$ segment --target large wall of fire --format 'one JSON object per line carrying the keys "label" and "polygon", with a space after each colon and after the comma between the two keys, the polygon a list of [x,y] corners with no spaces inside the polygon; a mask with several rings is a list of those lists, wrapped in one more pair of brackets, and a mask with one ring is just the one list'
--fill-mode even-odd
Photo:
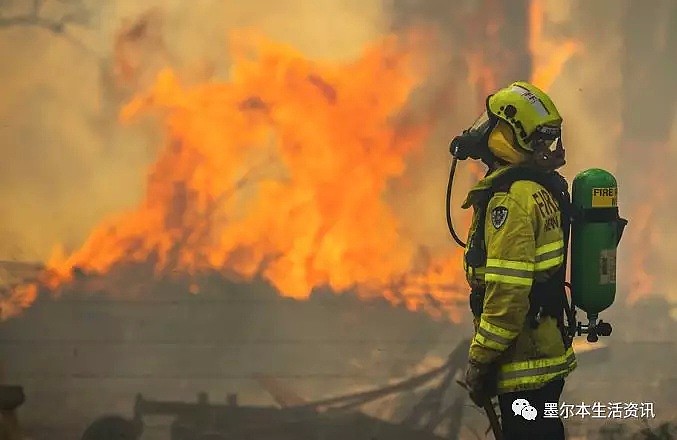
{"label": "large wall of fire", "polygon": [[[481,0],[454,2],[371,1],[265,2],[190,4],[183,2],[43,2],[3,2],[0,21],[0,51],[3,55],[0,144],[6,169],[0,174],[4,216],[0,217],[0,259],[42,261],[49,267],[36,284],[6,291],[2,316],[16,315],[39,295],[57,292],[66,284],[111,276],[110,293],[124,280],[176,277],[192,294],[200,291],[200,277],[209,272],[236,279],[264,278],[284,295],[305,298],[316,287],[326,286],[424,309],[437,317],[459,318],[464,301],[459,257],[445,229],[443,201],[449,139],[474,118],[488,93],[516,79],[529,79],[550,92],[564,115],[569,178],[585,168],[602,167],[614,172],[620,180],[620,208],[630,222],[619,265],[622,295],[630,301],[652,294],[677,299],[669,284],[672,207],[668,196],[674,174],[668,172],[677,146],[675,59],[677,52],[677,9],[671,1]],[[475,175],[470,168],[465,184]]]}

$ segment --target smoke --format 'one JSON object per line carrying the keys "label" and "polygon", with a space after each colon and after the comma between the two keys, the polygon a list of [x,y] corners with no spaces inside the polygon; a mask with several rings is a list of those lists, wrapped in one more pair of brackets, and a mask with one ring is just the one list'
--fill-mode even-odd
{"label": "smoke", "polygon": [[[676,145],[675,113],[676,74],[674,60],[677,50],[675,26],[677,7],[671,2],[654,0],[648,4],[631,0],[598,2],[538,0],[510,4],[510,13],[504,10],[507,2],[477,1],[454,4],[453,12],[447,2],[395,2],[394,20],[397,24],[420,22],[433,23],[441,30],[443,41],[434,55],[437,70],[428,83],[436,95],[444,95],[443,78],[460,88],[451,95],[443,112],[437,115],[438,135],[428,144],[424,167],[409,170],[419,188],[410,195],[417,218],[409,220],[421,230],[420,218],[442,218],[442,183],[446,176],[448,163],[442,159],[446,143],[482,109],[481,97],[512,81],[525,78],[524,71],[536,73],[549,64],[561,67],[546,87],[564,117],[564,138],[568,161],[562,172],[570,180],[587,168],[602,168],[614,173],[619,182],[621,215],[631,220],[619,250],[619,299],[632,300],[650,295],[662,295],[673,301],[677,299],[669,273],[675,260],[670,229],[676,215],[668,200],[672,177],[668,164],[673,163]],[[457,59],[467,46],[499,75],[488,90],[473,86],[474,59]],[[427,236],[447,247],[449,243],[440,239],[446,234],[438,222],[434,230],[427,222]],[[518,29],[524,27],[526,14],[530,17],[531,39],[540,30],[533,45]],[[521,69],[495,54],[512,53]],[[461,176],[458,190],[454,195],[461,195],[469,183]],[[489,31],[496,27],[511,37],[495,38],[500,31]],[[473,31],[462,31],[459,22],[466,22]],[[528,46],[530,53],[519,55]],[[475,7],[481,13],[472,15]]]}
{"label": "smoke", "polygon": [[[565,141],[568,161],[564,173],[571,178],[584,169],[596,167],[603,168],[615,173],[617,168],[618,141],[621,133],[622,101],[621,87],[622,83],[620,64],[623,44],[622,37],[622,27],[623,7],[604,8],[603,2],[550,2],[545,2],[545,32],[548,39],[568,38],[574,41],[579,48],[564,66],[562,71],[549,89],[550,93],[564,118]],[[606,33],[598,32],[600,10],[605,10],[604,18]]]}
{"label": "smoke", "polygon": [[669,164],[674,163],[675,146],[674,121],[677,115],[675,101],[677,86],[673,79],[677,73],[673,60],[677,52],[677,35],[674,24],[677,19],[677,8],[673,2],[655,0],[648,3],[634,1],[608,2],[549,2],[550,27],[581,42],[583,50],[572,58],[551,89],[551,93],[564,115],[567,150],[569,161],[564,173],[571,178],[584,169],[596,167],[607,169],[616,175],[619,182],[619,210],[630,222],[619,249],[619,298],[634,300],[651,295],[661,295],[673,302],[677,300],[669,270],[676,262],[670,246],[674,241],[670,232],[676,213],[668,201],[673,179]]}
{"label": "smoke", "polygon": [[[392,1],[384,5],[379,0],[253,1],[241,2],[154,0],[143,1],[45,1],[45,16],[58,21],[66,9],[85,5],[86,24],[70,23],[62,34],[40,26],[0,26],[0,53],[4,62],[0,75],[0,149],[2,153],[0,239],[0,259],[46,260],[55,244],[77,249],[103,217],[138,206],[145,190],[147,172],[164,142],[156,120],[125,127],[117,122],[119,108],[136,92],[146,90],[162,67],[170,65],[184,83],[229,78],[228,35],[235,28],[252,27],[315,58],[350,60],[381,34],[420,25],[431,26],[434,41],[427,50],[429,77],[412,98],[406,117],[427,119],[436,128],[419,155],[410,160],[405,178],[393,185],[389,198],[407,233],[435,251],[446,252],[453,245],[445,229],[443,196],[448,170],[448,142],[482,110],[483,97],[497,88],[517,79],[527,79],[532,70],[527,31],[529,1],[470,0],[450,2],[442,0]],[[576,40],[582,48],[566,62],[548,90],[564,115],[568,164],[563,172],[570,179],[585,168],[600,167],[615,172],[620,184],[620,211],[631,221],[619,251],[619,301],[649,285],[649,292],[677,299],[672,281],[674,208],[669,197],[674,178],[669,171],[677,149],[676,84],[675,49],[675,7],[658,0],[548,1],[543,1],[544,36],[555,50],[562,41]],[[133,326],[118,318],[106,318],[109,308],[71,312],[74,305],[57,301],[48,305],[66,310],[55,327],[54,313],[36,308],[33,317],[10,322],[18,336],[41,338],[58,328],[62,339],[110,330],[114,341],[135,340],[146,327],[150,336],[195,335],[207,341],[214,332],[268,338],[278,349],[271,351],[245,339],[244,352],[204,349],[211,357],[200,363],[187,356],[194,368],[220,368],[221,359],[251,359],[262,365],[316,368],[323,371],[350,370],[344,365],[356,358],[389,375],[428,354],[427,345],[404,337],[414,335],[423,341],[443,333],[427,319],[401,311],[391,316],[388,308],[381,319],[362,314],[366,307],[358,302],[341,314],[311,300],[298,313],[284,301],[285,312],[273,306],[263,311],[257,306],[212,308],[198,320],[181,310],[148,312],[148,307],[120,306],[119,316],[134,316]],[[368,349],[336,350],[335,345],[321,344],[321,349],[296,348],[289,354],[279,354],[285,347],[274,339],[313,335],[319,340],[359,340],[368,332],[383,340],[408,339],[390,350],[399,359],[381,358]],[[126,365],[133,374],[147,367],[149,372],[174,371],[184,375],[172,352],[162,364],[156,351],[143,349],[147,357],[129,358],[109,348],[110,365]],[[462,232],[465,227],[457,207],[475,175],[464,166],[455,193],[455,214]],[[27,13],[16,0],[13,8],[5,9],[7,2],[0,2],[2,17]],[[103,357],[91,353],[80,365],[96,371]],[[318,387],[309,386],[301,391],[330,393],[334,384],[327,381]],[[633,331],[648,319],[659,321],[651,310],[626,329]],[[175,393],[163,383],[149,386],[160,395]],[[53,365],[40,357],[35,378]],[[11,348],[6,357],[22,368],[26,365]],[[87,401],[104,402],[96,391],[87,389]],[[222,395],[228,391],[222,380],[212,386]],[[53,346],[53,359],[65,359],[58,346]],[[121,395],[130,393],[116,381],[113,387]],[[224,289],[220,279],[213,295],[222,295]],[[27,356],[44,353],[30,345]],[[369,371],[369,365],[357,365],[353,371]],[[650,278],[654,284],[644,284],[637,274]],[[165,285],[158,285],[158,296],[166,295]],[[233,364],[247,373],[250,364]],[[251,295],[251,288],[243,288],[240,296]]]}
{"label": "smoke", "polygon": [[[272,37],[294,45],[311,57],[343,59],[354,57],[365,44],[381,34],[383,15],[378,1],[328,0],[314,2],[274,1],[229,2],[129,1],[99,2],[91,0],[47,1],[41,2],[39,15],[43,20],[66,23],[61,33],[37,25],[17,26],[3,22],[0,28],[0,54],[3,60],[0,112],[0,153],[5,166],[0,174],[0,193],[3,203],[0,219],[0,259],[47,260],[56,244],[63,244],[67,251],[78,247],[97,223],[108,214],[132,208],[140,201],[144,189],[146,172],[161,142],[152,124],[121,128],[116,116],[121,105],[135,92],[150,85],[159,69],[171,64],[185,81],[199,81],[212,76],[226,77],[228,73],[227,41],[230,29],[253,26]],[[23,1],[0,3],[0,14],[4,18],[29,16],[33,11]],[[86,18],[73,23],[63,19],[74,12]]]}
{"label": "smoke", "polygon": [[[230,65],[226,47],[231,29],[253,27],[300,50],[309,57],[342,60],[353,59],[367,43],[386,32],[422,25],[432,29],[434,38],[427,51],[429,79],[411,100],[409,117],[426,118],[436,127],[421,154],[411,158],[405,178],[394,184],[389,197],[407,232],[425,246],[440,250],[452,245],[445,232],[443,200],[448,141],[480,112],[484,95],[511,81],[526,78],[532,70],[532,58],[553,56],[561,41],[576,41],[580,48],[564,64],[548,90],[564,115],[568,163],[563,172],[570,179],[585,168],[602,167],[615,173],[620,183],[621,211],[631,222],[621,247],[619,269],[636,272],[642,276],[618,276],[624,291],[661,293],[675,299],[667,271],[674,259],[668,236],[674,213],[665,198],[648,198],[648,194],[667,193],[671,178],[665,164],[673,159],[677,146],[674,74],[675,34],[675,6],[664,0],[652,0],[653,9],[631,0],[590,2],[543,0],[543,39],[553,44],[541,54],[529,53],[528,32],[529,9],[536,1],[505,2],[486,0],[443,2],[328,0],[313,2],[272,1],[187,3],[182,1],[106,2],[76,1],[44,2],[43,15],[56,21],[77,10],[81,17],[60,33],[40,26],[0,27],[0,51],[4,61],[0,107],[0,147],[5,170],[0,176],[4,209],[0,225],[0,258],[46,260],[55,244],[77,249],[95,225],[108,214],[134,207],[142,197],[147,169],[162,142],[156,123],[121,127],[116,119],[119,108],[135,92],[148,88],[160,68],[170,64],[187,83],[228,77]],[[3,17],[27,13],[25,5],[15,1],[0,5]],[[456,206],[473,177],[464,169],[455,192]],[[648,170],[668,181],[648,181]]]}
{"label": "smoke", "polygon": [[[391,17],[392,28],[398,33],[413,26],[422,26],[429,30],[435,37],[426,50],[429,73],[424,83],[413,97],[410,106],[423,113],[433,128],[422,155],[409,161],[407,174],[393,189],[393,205],[406,230],[423,245],[435,252],[447,252],[456,245],[450,239],[445,220],[444,187],[449,175],[448,145],[451,139],[469,125],[482,112],[486,95],[504,84],[520,79],[527,79],[530,71],[530,61],[527,51],[527,0],[504,2],[488,0],[449,2],[441,0],[419,1],[393,0],[386,11]],[[470,185],[477,179],[477,167],[464,164],[458,168],[453,191],[453,211],[454,223],[462,235],[469,225],[469,212],[462,212],[459,207]]]}

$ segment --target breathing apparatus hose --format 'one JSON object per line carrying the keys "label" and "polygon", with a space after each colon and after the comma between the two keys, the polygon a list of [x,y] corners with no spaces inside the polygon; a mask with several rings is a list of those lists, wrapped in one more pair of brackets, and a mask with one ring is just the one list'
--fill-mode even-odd
{"label": "breathing apparatus hose", "polygon": [[458,159],[455,156],[452,161],[450,171],[447,188],[446,197],[446,217],[448,228],[455,242],[461,247],[465,249],[466,245],[457,234],[453,226],[452,216],[451,209],[451,205],[453,182],[454,178]]}

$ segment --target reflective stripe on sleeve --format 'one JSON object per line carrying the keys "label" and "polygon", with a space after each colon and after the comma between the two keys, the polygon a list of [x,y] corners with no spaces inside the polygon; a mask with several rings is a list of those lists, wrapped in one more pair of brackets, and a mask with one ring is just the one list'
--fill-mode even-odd
{"label": "reflective stripe on sleeve", "polygon": [[474,342],[483,347],[494,350],[500,352],[504,351],[506,347],[505,345],[485,336],[479,328],[474,337]]}
{"label": "reflective stripe on sleeve", "polygon": [[557,266],[563,263],[564,259],[564,252],[565,252],[563,239],[541,246],[536,249],[535,263],[534,268],[537,271],[546,270]]}
{"label": "reflective stripe on sleeve", "polygon": [[502,392],[520,389],[532,389],[537,388],[548,382],[566,376],[577,367],[577,361],[573,349],[569,348],[563,355],[554,358],[533,360],[510,363],[505,365],[500,368],[498,383],[498,389]]}
{"label": "reflective stripe on sleeve", "polygon": [[500,351],[505,350],[519,333],[515,331],[510,331],[492,324],[481,318],[475,337],[476,342],[487,347]]}
{"label": "reflective stripe on sleeve", "polygon": [[489,281],[527,286],[531,286],[533,279],[534,264],[530,263],[496,259],[488,259],[486,264],[485,275],[485,281]]}

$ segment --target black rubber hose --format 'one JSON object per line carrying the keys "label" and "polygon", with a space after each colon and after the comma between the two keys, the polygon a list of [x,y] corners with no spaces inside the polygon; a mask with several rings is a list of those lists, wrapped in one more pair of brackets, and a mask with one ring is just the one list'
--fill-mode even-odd
{"label": "black rubber hose", "polygon": [[458,159],[455,156],[452,161],[447,188],[446,197],[446,214],[447,224],[450,232],[453,238],[459,246],[465,249],[466,245],[457,234],[453,226],[452,216],[451,211],[451,203],[453,182],[455,174],[457,162]]}

